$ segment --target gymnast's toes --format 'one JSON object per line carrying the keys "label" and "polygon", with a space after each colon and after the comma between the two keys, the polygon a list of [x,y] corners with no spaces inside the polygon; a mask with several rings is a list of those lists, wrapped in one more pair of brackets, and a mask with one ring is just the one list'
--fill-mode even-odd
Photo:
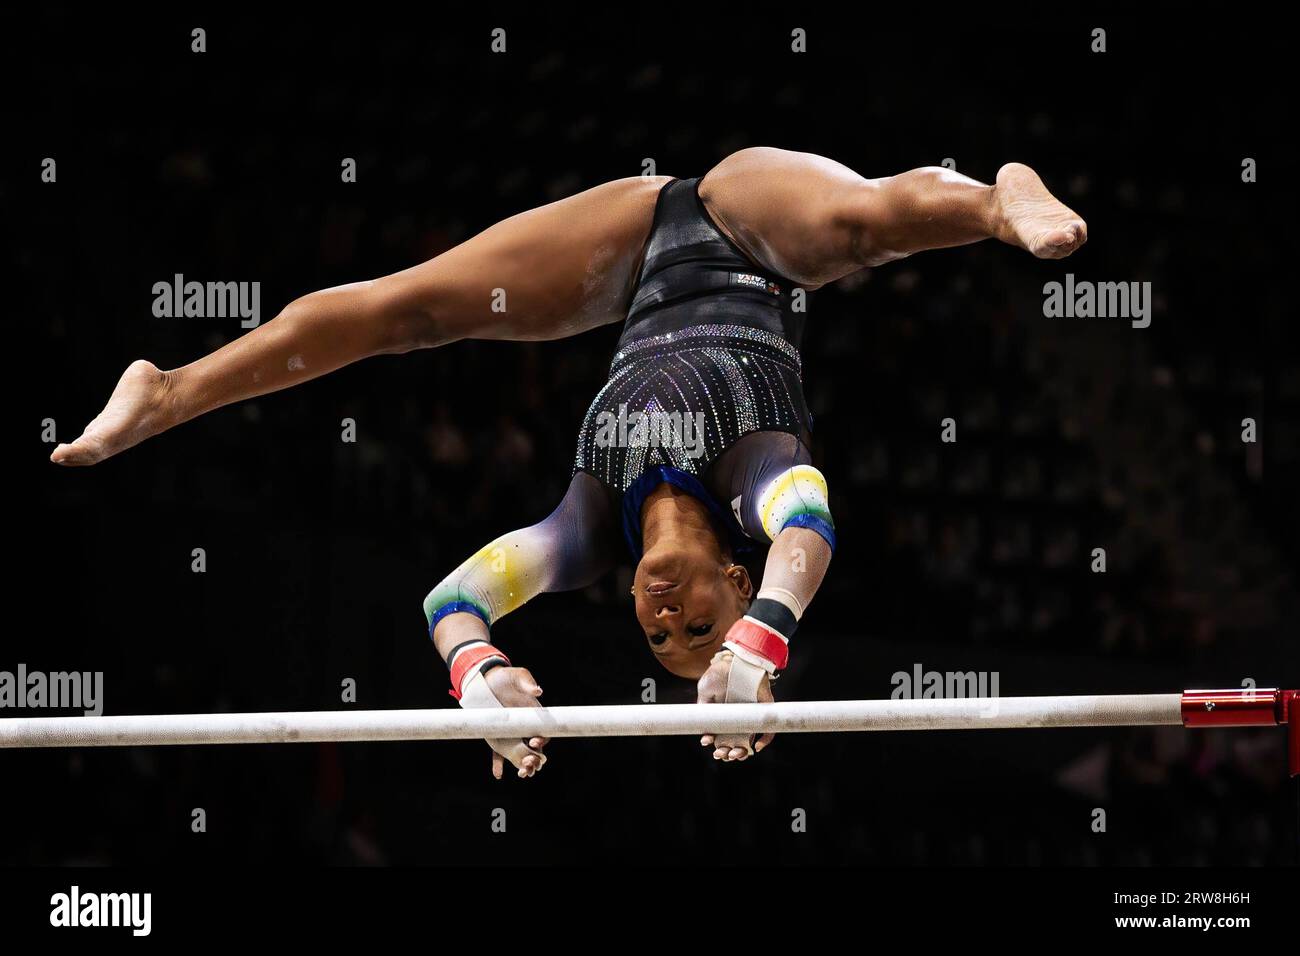
{"label": "gymnast's toes", "polygon": [[166,427],[163,412],[170,387],[169,376],[148,361],[138,360],[130,365],[123,374],[104,408],[87,426],[79,438],[70,443],[57,445],[49,458],[53,463],[68,466],[85,466],[95,464],[142,441]]}
{"label": "gymnast's toes", "polygon": [[1017,163],[1009,163],[999,170],[996,182],[1000,238],[1025,249],[1038,258],[1057,259],[1070,255],[1087,242],[1087,225],[1080,216],[1053,196],[1036,173],[1030,167]]}

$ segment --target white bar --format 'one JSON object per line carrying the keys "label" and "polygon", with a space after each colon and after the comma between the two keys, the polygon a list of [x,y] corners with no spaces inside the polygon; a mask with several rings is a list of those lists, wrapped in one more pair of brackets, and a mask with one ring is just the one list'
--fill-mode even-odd
{"label": "white bar", "polygon": [[1181,725],[1181,694],[1140,695],[799,702],[731,704],[631,705],[464,709],[17,718],[0,720],[0,748],[414,740],[546,737],[602,737],[722,733],[1004,729],[1042,727]]}

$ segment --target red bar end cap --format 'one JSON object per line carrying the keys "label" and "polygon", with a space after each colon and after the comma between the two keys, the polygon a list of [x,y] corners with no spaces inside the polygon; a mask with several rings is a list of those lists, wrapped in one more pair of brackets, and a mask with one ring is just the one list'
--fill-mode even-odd
{"label": "red bar end cap", "polygon": [[1288,755],[1289,769],[1291,777],[1300,776],[1300,691],[1292,690],[1282,691],[1280,718],[1286,721],[1288,737]]}

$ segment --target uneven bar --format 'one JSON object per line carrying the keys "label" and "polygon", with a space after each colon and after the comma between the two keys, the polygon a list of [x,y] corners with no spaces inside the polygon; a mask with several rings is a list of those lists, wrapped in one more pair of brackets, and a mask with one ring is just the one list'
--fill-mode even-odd
{"label": "uneven bar", "polygon": [[505,708],[26,718],[0,719],[0,748],[386,741],[542,737],[594,737],[776,732],[781,733],[1000,729],[1102,726],[1182,725],[1182,694],[1166,694],[976,698],[971,699],[780,702],[768,704],[709,704],[570,706],[543,708]]}

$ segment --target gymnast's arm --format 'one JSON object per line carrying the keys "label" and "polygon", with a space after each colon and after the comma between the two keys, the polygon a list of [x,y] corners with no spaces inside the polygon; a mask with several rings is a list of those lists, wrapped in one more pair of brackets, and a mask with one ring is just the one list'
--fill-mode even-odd
{"label": "gymnast's arm", "polygon": [[800,442],[797,453],[789,463],[771,458],[759,469],[741,521],[750,536],[772,541],[758,592],[747,613],[728,633],[729,649],[743,658],[748,650],[761,658],[755,661],[772,673],[771,662],[778,671],[786,666],[791,637],[827,573],[835,545],[835,531],[829,507],[828,485],[822,473],[806,461],[807,454]]}
{"label": "gymnast's arm", "polygon": [[765,594],[778,600],[791,611],[797,621],[808,607],[824,579],[832,557],[833,549],[829,539],[818,531],[804,526],[788,526],[779,532],[768,553],[757,599],[763,599]]}
{"label": "gymnast's arm", "polygon": [[[825,477],[811,465],[806,447],[793,435],[759,432],[742,440],[746,445],[721,478],[730,485],[728,496],[739,491],[732,500],[744,531],[751,539],[772,541],[759,590],[745,615],[729,628],[723,648],[699,683],[699,702],[772,701],[770,682],[788,664],[790,639],[826,574],[836,542]],[[766,734],[755,740],[749,735],[705,735],[701,743],[715,746],[715,759],[740,760],[770,744],[774,735]]]}
{"label": "gymnast's arm", "polygon": [[[613,506],[604,487],[593,476],[576,473],[561,504],[542,522],[501,536],[485,546],[444,579],[425,597],[424,608],[434,645],[452,672],[452,694],[464,706],[539,706],[540,689],[528,670],[511,666],[507,657],[490,643],[490,625],[540,593],[569,590],[589,585],[616,562],[617,536]],[[519,768],[521,776],[529,776],[545,762],[540,752],[545,738],[532,738],[525,747],[522,741],[489,741],[495,751]],[[500,776],[500,757],[494,759],[494,774]]]}

